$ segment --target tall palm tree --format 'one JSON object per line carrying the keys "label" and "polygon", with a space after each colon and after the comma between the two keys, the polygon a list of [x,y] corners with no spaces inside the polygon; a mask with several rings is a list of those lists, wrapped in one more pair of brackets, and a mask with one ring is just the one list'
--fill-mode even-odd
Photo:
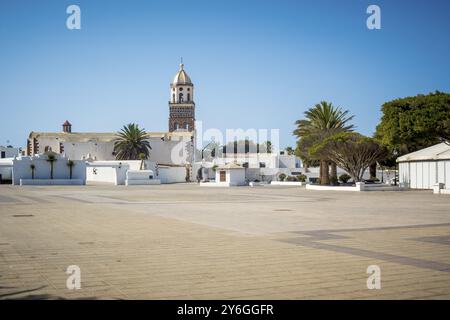
{"label": "tall palm tree", "polygon": [[151,148],[150,144],[148,140],[148,136],[144,129],[140,129],[138,125],[134,123],[131,123],[123,127],[121,131],[117,133],[117,138],[114,144],[114,151],[116,155],[116,160],[142,160],[141,153],[143,154],[145,159],[148,159]]}
{"label": "tall palm tree", "polygon": [[[294,133],[300,140],[304,139],[308,139],[310,143],[313,141],[319,142],[324,139],[340,132],[353,131],[354,126],[348,123],[355,116],[350,115],[348,110],[342,110],[342,108],[333,106],[332,103],[323,101],[306,111],[304,114],[306,119],[297,120],[295,123],[297,128]],[[329,184],[330,180],[329,171],[329,163],[328,159],[320,159],[320,176],[321,184]],[[336,172],[336,166],[333,162],[332,167],[332,178],[337,181]]]}

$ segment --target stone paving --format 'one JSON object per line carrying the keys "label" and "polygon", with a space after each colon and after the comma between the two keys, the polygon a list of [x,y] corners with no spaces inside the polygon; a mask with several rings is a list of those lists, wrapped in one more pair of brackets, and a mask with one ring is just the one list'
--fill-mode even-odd
{"label": "stone paving", "polygon": [[[359,193],[311,191],[296,187],[270,187],[200,188],[196,183],[153,186],[117,186],[29,187],[0,186],[0,299],[301,299],[450,299],[450,196],[434,195],[429,191],[387,192],[369,192]],[[71,264],[81,268],[81,290],[68,290],[66,269]],[[368,265],[378,265],[381,270],[381,289],[367,290]]]}

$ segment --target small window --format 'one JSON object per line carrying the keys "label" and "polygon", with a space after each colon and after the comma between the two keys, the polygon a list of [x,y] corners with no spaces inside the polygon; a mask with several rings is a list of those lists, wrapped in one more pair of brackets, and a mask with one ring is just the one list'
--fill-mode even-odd
{"label": "small window", "polygon": [[266,166],[265,162],[260,162],[259,165],[260,168],[266,168]]}
{"label": "small window", "polygon": [[6,152],[5,151],[1,151],[1,158],[6,158]]}
{"label": "small window", "polygon": [[179,91],[183,91],[183,87],[181,87],[180,86]]}

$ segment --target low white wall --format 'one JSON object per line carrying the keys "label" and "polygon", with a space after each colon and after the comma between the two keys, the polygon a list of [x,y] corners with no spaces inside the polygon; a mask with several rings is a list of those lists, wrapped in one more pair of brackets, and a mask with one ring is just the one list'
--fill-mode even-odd
{"label": "low white wall", "polygon": [[150,180],[154,178],[154,174],[152,170],[128,170],[126,174],[126,179],[129,180]]}
{"label": "low white wall", "polygon": [[161,183],[162,182],[158,179],[152,179],[150,180],[126,180],[125,183],[126,186],[135,185],[160,185]]}
{"label": "low white wall", "polygon": [[152,170],[128,170],[126,174],[125,186],[126,185],[156,185],[161,183],[162,182],[158,179],[154,179],[154,174]]}
{"label": "low white wall", "polygon": [[[47,161],[47,156],[42,154],[37,156],[27,157],[20,157],[13,160],[13,169],[12,173],[13,177],[13,185],[20,185],[20,179],[28,179],[32,180],[32,171],[30,165],[34,164],[35,167],[34,172],[34,179],[39,180],[50,180],[51,163]],[[63,180],[70,179],[70,170],[67,165],[68,159],[59,155],[55,155],[56,159],[53,163],[53,180],[61,179]],[[78,179],[83,181],[83,184],[86,180],[86,165],[85,161],[79,160],[73,160],[74,164],[72,168],[72,179],[76,180]]]}
{"label": "low white wall", "polygon": [[269,184],[279,186],[303,186],[307,184],[305,182],[291,181],[273,181]]}
{"label": "low white wall", "polygon": [[0,164],[0,171],[1,179],[4,180],[12,180],[12,176],[13,166],[11,161],[11,164],[1,163]]}
{"label": "low white wall", "polygon": [[186,168],[184,167],[167,167],[159,166],[157,170],[157,175],[156,177],[162,181],[160,182],[165,184],[168,183],[177,183],[186,182]]}
{"label": "low white wall", "polygon": [[79,179],[20,179],[20,184],[21,186],[26,185],[84,185],[86,181]]}
{"label": "low white wall", "polygon": [[307,184],[306,187],[307,190],[331,191],[350,191],[357,192],[364,191],[365,184],[363,183],[356,183],[356,185],[354,186],[337,186],[319,185]]}
{"label": "low white wall", "polygon": [[88,165],[86,169],[87,183],[94,183],[98,182],[103,183],[108,183],[118,185],[119,180],[118,175],[119,168],[115,166],[106,166],[92,165]]}

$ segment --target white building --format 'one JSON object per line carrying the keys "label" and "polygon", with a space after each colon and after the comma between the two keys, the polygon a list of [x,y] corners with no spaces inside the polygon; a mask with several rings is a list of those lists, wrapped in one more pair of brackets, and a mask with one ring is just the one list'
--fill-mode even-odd
{"label": "white building", "polygon": [[11,146],[0,146],[0,159],[13,158],[19,155],[20,154],[20,150],[19,148],[15,148]]}
{"label": "white building", "polygon": [[[164,165],[184,165],[193,163],[194,151],[195,110],[194,95],[194,86],[182,63],[170,86],[169,117],[169,132],[147,132],[149,142],[151,147],[149,160]],[[43,153],[51,150],[73,160],[83,160],[89,157],[96,161],[112,161],[116,159],[114,149],[114,142],[117,138],[117,132],[98,133],[94,132],[73,132],[71,123],[66,120],[62,125],[62,132],[31,132],[28,137],[26,154],[30,156]]]}
{"label": "white building", "polygon": [[411,153],[402,156],[397,159],[399,166],[399,181],[401,185],[414,189],[433,189],[434,185],[439,183],[443,184],[442,187],[450,190],[450,145],[446,143],[442,143]]}

